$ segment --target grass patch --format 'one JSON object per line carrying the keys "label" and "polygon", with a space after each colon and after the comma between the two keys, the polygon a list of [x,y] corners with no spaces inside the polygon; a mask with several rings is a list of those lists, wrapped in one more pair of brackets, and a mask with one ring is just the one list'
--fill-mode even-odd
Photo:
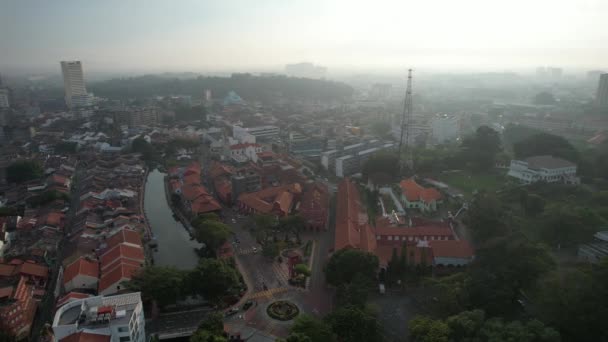
{"label": "grass patch", "polygon": [[439,180],[465,193],[465,195],[470,196],[475,190],[480,191],[482,190],[494,192],[500,189],[504,186],[507,179],[504,171],[494,171],[483,174],[477,174],[466,171],[444,173],[440,175]]}

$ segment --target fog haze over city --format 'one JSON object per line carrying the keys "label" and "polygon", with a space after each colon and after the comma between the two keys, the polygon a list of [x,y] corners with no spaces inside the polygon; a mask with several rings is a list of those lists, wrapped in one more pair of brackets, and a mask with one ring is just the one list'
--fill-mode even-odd
{"label": "fog haze over city", "polygon": [[287,63],[308,61],[329,67],[332,72],[390,72],[416,65],[418,69],[446,71],[530,70],[539,65],[557,65],[574,69],[599,68],[608,57],[608,48],[604,43],[608,37],[603,20],[608,12],[608,3],[598,0],[483,1],[479,0],[447,1],[319,1],[233,1],[106,1],[89,3],[85,6],[79,1],[64,0],[49,2],[27,0],[3,2],[0,6],[2,57],[0,64],[3,69],[20,70],[57,71],[56,60],[79,59],[86,63],[89,72],[122,72],[129,73],[179,71],[209,72],[250,71],[279,71]]}

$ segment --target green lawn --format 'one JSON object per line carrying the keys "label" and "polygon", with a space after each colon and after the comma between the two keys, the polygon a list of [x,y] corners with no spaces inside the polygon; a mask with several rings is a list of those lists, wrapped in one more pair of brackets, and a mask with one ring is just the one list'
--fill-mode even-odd
{"label": "green lawn", "polygon": [[476,190],[496,191],[503,187],[506,181],[506,170],[496,170],[491,172],[478,174],[467,171],[454,172],[441,174],[439,180],[463,192],[468,196],[472,194]]}

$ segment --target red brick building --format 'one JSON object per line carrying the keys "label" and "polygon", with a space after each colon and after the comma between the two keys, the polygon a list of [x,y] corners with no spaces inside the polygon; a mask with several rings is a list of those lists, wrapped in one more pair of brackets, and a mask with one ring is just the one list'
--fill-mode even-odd
{"label": "red brick building", "polygon": [[34,295],[35,286],[25,276],[21,276],[17,284],[13,286],[0,287],[0,330],[4,331],[18,339],[26,338],[29,336],[37,305]]}
{"label": "red brick building", "polygon": [[322,183],[314,183],[307,186],[303,192],[301,201],[298,209],[301,216],[305,219],[308,229],[318,231],[323,230],[327,230],[327,223],[329,203],[329,196],[327,186]]}

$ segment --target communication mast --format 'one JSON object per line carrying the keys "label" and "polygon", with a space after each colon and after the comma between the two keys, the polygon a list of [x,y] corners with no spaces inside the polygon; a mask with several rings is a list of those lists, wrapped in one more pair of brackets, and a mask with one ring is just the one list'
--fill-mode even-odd
{"label": "communication mast", "polygon": [[[403,172],[403,167],[406,165],[411,168],[413,161],[411,155],[411,151],[409,148],[409,140],[410,126],[412,115],[412,69],[408,69],[408,77],[402,117],[401,124],[401,129],[399,147],[398,154],[400,171]],[[402,154],[403,150],[404,135],[405,137],[405,150],[407,151],[408,155],[405,161]]]}

